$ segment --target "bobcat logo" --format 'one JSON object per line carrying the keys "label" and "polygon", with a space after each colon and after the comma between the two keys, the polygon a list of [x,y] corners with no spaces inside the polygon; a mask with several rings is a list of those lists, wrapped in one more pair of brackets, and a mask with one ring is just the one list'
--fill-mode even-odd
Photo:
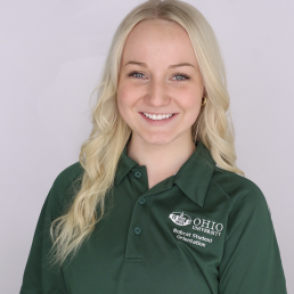
{"label": "bobcat logo", "polygon": [[191,217],[183,212],[174,212],[170,214],[169,217],[174,223],[180,226],[186,226],[191,224],[192,222],[192,221]]}

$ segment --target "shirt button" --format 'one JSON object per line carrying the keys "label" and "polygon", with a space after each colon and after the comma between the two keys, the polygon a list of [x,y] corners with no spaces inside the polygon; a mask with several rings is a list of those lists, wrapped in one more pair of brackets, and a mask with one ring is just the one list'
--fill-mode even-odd
{"label": "shirt button", "polygon": [[135,170],[134,175],[136,178],[140,178],[141,176],[141,172],[140,171],[136,171]]}
{"label": "shirt button", "polygon": [[140,227],[136,227],[135,229],[134,227],[134,232],[137,236],[138,235],[141,233],[141,228]]}
{"label": "shirt button", "polygon": [[143,197],[144,198],[140,198],[139,201],[140,204],[145,204],[146,203],[146,199]]}

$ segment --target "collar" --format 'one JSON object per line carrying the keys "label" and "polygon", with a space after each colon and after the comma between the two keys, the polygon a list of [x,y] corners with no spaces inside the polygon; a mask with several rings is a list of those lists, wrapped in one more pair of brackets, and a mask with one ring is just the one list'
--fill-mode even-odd
{"label": "collar", "polygon": [[[181,190],[184,194],[197,204],[202,207],[204,203],[206,193],[214,170],[215,164],[210,152],[207,148],[201,141],[196,141],[196,149],[193,153],[188,159],[181,167],[173,178],[173,183],[177,185]],[[134,167],[139,166],[139,164],[127,155],[127,144],[126,144],[121,155],[120,159],[118,163],[117,172],[115,178],[115,185],[117,186],[121,181]]]}
{"label": "collar", "polygon": [[127,143],[124,148],[118,163],[117,170],[114,182],[116,186],[119,185],[119,184],[124,177],[128,174],[130,170],[136,166],[139,166],[139,164],[128,156],[127,153]]}
{"label": "collar", "polygon": [[202,207],[204,204],[205,196],[211,180],[214,171],[215,163],[212,157],[210,152],[207,148],[201,141],[196,141],[196,149],[187,161],[182,165],[180,169],[175,176],[174,183],[181,189],[183,193],[191,199],[195,203]]}

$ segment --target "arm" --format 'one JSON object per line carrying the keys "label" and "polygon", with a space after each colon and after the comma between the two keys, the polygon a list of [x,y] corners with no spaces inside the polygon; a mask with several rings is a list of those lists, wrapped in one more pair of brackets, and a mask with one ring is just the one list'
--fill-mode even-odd
{"label": "arm", "polygon": [[254,185],[248,189],[234,201],[232,203],[228,221],[228,227],[222,260],[219,269],[220,274],[219,293],[224,294],[287,294],[285,279],[278,246],[269,210],[264,196],[258,187]]}
{"label": "arm", "polygon": [[46,256],[50,249],[52,244],[50,237],[50,228],[52,217],[51,203],[53,190],[51,189],[43,205],[35,231],[31,248],[23,276],[23,282],[21,287],[20,294],[62,294],[67,293],[63,277],[63,274],[61,270],[49,268],[47,261]]}

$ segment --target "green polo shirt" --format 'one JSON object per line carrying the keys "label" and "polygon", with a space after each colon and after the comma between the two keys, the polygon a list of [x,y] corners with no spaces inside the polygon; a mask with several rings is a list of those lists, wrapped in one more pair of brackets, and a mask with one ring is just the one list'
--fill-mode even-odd
{"label": "green polo shirt", "polygon": [[195,151],[175,175],[168,178],[149,189],[146,166],[141,166],[127,155],[126,146],[121,156],[116,174],[114,188],[107,193],[106,204],[109,207],[104,218],[99,222],[89,239],[83,243],[77,254],[70,263],[68,258],[60,270],[49,268],[46,264],[46,255],[52,243],[49,237],[49,229],[51,221],[62,213],[66,203],[72,199],[75,191],[80,184],[83,170],[79,162],[68,167],[59,174],[53,184],[43,206],[35,232],[33,242],[24,272],[21,294],[153,294],[218,294],[286,294],[286,284],[278,246],[270,214],[266,200],[259,188],[251,181],[234,173],[223,170],[216,166],[208,149],[199,141]]}

